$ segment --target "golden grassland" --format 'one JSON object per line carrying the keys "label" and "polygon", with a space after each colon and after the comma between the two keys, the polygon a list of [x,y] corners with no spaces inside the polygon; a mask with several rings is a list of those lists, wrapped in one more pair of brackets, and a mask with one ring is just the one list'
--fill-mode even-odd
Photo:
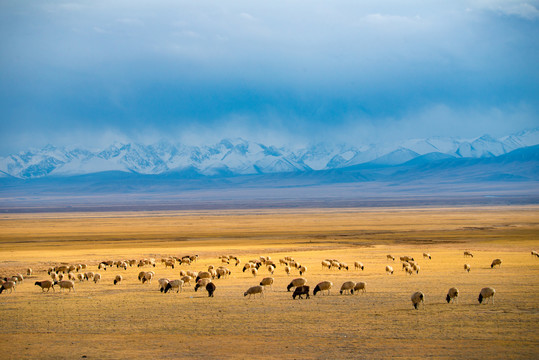
{"label": "golden grassland", "polygon": [[[346,359],[353,358],[535,358],[539,352],[539,258],[531,256],[530,249],[539,250],[539,207],[535,206],[502,207],[313,209],[167,212],[0,214],[0,276],[14,275],[31,266],[35,272],[10,294],[0,294],[0,331],[1,359],[69,359],[208,358],[229,359],[244,358]],[[188,285],[181,293],[163,294],[158,291],[157,278],[179,279],[179,269],[204,270],[211,264],[218,266],[220,254],[235,254],[244,262],[262,255],[278,259],[288,255],[309,268],[305,275],[312,290],[319,281],[330,280],[335,284],[330,296],[312,296],[307,300],[293,300],[285,285],[299,275],[296,269],[287,277],[281,265],[276,268],[273,290],[268,289],[262,298],[245,298],[243,292],[269,274],[262,268],[256,278],[231,264],[231,278],[214,280],[217,287],[214,299]],[[99,270],[103,277],[101,283],[77,282],[75,293],[43,293],[33,282],[48,278],[46,267],[62,262],[85,263],[95,272],[99,261],[199,254],[198,262],[166,269],[158,260],[155,281],[144,285],[137,281],[138,268]],[[420,274],[405,275],[398,260],[394,262],[385,259],[389,253],[395,256],[412,255],[421,265]],[[367,293],[358,295],[339,295],[340,285],[346,280],[367,281]],[[480,288],[491,285],[496,289],[495,304],[478,305],[477,298]],[[350,271],[323,270],[319,262],[326,258],[338,259],[351,265]],[[426,293],[425,307],[413,310],[409,296],[418,289]],[[446,304],[445,295],[451,286],[459,287],[459,304]],[[495,257],[504,260],[500,268],[490,269],[490,263]],[[112,281],[118,273],[126,280],[115,287]],[[352,269],[356,259],[365,265],[365,271]],[[394,267],[395,275],[386,275],[384,269],[388,263]],[[463,258],[463,250],[472,250],[474,258]],[[471,263],[471,273],[464,273],[463,263]],[[422,259],[423,251],[431,252],[432,260]]]}

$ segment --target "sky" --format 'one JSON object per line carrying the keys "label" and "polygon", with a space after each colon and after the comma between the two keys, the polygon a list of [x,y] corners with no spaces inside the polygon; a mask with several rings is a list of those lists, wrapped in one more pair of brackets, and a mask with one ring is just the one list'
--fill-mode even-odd
{"label": "sky", "polygon": [[365,0],[361,1],[246,1],[118,0],[58,1],[0,0],[0,155],[51,144],[60,145],[102,146],[114,141],[155,142],[162,139],[193,144],[212,143],[227,136],[277,143],[329,141],[355,143],[369,143],[435,136],[477,137],[487,133],[495,137],[539,126],[539,1],[496,0],[410,1]]}

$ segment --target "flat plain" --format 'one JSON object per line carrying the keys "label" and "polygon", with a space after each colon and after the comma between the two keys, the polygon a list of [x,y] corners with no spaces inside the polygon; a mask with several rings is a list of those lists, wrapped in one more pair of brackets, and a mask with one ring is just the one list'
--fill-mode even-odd
{"label": "flat plain", "polygon": [[[32,267],[33,273],[11,293],[0,293],[0,333],[1,359],[65,359],[288,358],[293,359],[480,358],[536,358],[539,351],[539,258],[531,255],[530,250],[539,250],[539,206],[496,206],[492,207],[301,209],[142,212],[6,214],[0,215],[0,276],[10,276]],[[263,266],[256,278],[241,269],[244,263],[260,256],[269,256],[275,261],[289,255],[308,269],[304,276],[311,287],[311,299],[293,300],[285,285],[300,275],[295,268],[289,276],[278,263],[273,289],[267,289],[263,297],[243,297],[245,290],[270,274]],[[242,261],[241,266],[227,265],[232,272],[230,278],[213,280],[217,287],[214,299],[188,285],[179,293],[162,294],[158,291],[157,278],[177,279],[181,270],[206,270],[209,265],[221,266],[218,255],[237,255]],[[102,282],[75,282],[75,292],[41,292],[35,281],[48,279],[47,267],[61,263],[88,263],[88,270],[101,273]],[[98,262],[105,260],[138,259],[156,258],[156,267],[97,270]],[[199,254],[199,261],[167,269],[159,260],[166,257]],[[366,294],[339,295],[340,284],[348,280],[367,282]],[[398,257],[404,255],[413,256],[421,268],[418,274],[408,275],[403,272]],[[487,286],[496,288],[494,303],[479,305],[477,299],[480,289]],[[313,287],[322,280],[331,280],[334,285],[330,295],[312,295]],[[321,260],[337,259],[350,265],[350,270],[322,269]],[[413,309],[409,296],[418,289],[425,294],[425,305],[418,310]],[[140,270],[154,270],[157,276],[151,284],[142,284],[136,279]],[[448,289],[454,285],[460,292],[458,304],[446,304],[445,297]],[[491,260],[502,258],[502,267],[490,268]],[[112,285],[117,273],[126,279],[119,285]],[[354,269],[354,261],[361,261],[365,267],[363,271]],[[385,265],[391,265],[395,271],[393,275],[386,275]],[[463,250],[473,251],[474,258],[463,258]],[[463,270],[464,262],[472,265],[469,274]],[[430,252],[432,260],[423,259],[422,252]],[[396,256],[396,261],[387,260],[387,253]]]}

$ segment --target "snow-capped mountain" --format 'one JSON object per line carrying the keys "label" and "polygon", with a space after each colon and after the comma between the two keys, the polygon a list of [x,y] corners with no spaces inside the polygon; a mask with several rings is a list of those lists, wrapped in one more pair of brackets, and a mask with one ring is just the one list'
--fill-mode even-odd
{"label": "snow-capped mountain", "polygon": [[224,139],[216,144],[199,146],[189,146],[162,141],[151,145],[145,145],[134,143],[114,143],[107,147],[96,151],[75,147],[57,147],[50,145],[38,150],[30,150],[0,158],[0,176],[8,176],[25,179],[49,176],[68,176],[88,174],[109,171],[116,171],[140,174],[163,174],[184,172],[201,176],[227,176],[253,174],[286,173],[295,173],[316,170],[329,170],[359,165],[380,166],[392,166],[401,164],[417,158],[423,162],[428,159],[451,158],[488,158],[503,155],[517,149],[539,144],[539,128],[520,132],[496,139],[486,135],[473,139],[443,138],[414,139],[396,143],[382,144],[339,144],[319,143],[299,148],[292,146],[278,146],[240,139]]}

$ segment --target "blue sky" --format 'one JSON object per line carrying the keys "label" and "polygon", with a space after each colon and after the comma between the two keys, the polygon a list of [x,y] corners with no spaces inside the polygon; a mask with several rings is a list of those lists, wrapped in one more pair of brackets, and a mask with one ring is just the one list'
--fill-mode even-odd
{"label": "blue sky", "polygon": [[227,136],[286,143],[328,140],[352,142],[375,142],[429,136],[451,136],[472,137],[488,133],[495,137],[539,125],[539,2],[499,0],[437,1],[138,1],[1,1],[0,6],[0,153],[4,154],[50,143],[61,145],[100,145],[113,140],[156,141],[163,138],[191,143],[211,142]]}

